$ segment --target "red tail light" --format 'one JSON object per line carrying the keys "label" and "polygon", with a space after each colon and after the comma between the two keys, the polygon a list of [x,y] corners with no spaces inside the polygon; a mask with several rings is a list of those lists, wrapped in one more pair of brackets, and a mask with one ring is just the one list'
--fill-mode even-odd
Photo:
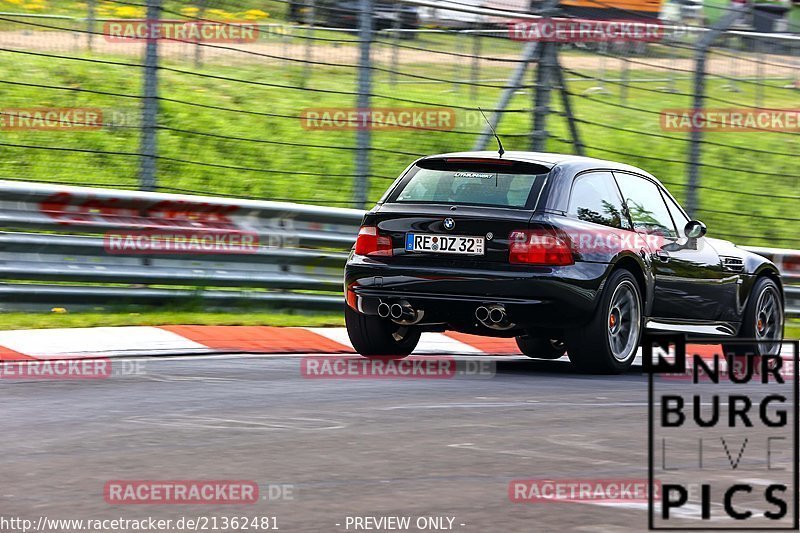
{"label": "red tail light", "polygon": [[359,231],[354,250],[355,254],[365,256],[393,256],[393,251],[391,237],[386,235],[381,235],[375,226],[362,226]]}
{"label": "red tail light", "polygon": [[568,241],[548,232],[524,230],[512,231],[509,237],[509,262],[513,264],[525,264],[555,266],[562,266],[574,264],[572,252]]}

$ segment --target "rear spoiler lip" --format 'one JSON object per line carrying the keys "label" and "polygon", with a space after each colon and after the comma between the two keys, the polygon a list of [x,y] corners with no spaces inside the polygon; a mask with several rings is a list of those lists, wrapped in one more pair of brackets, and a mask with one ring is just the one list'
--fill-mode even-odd
{"label": "rear spoiler lip", "polygon": [[484,156],[473,156],[475,157],[464,156],[432,155],[423,157],[418,159],[415,164],[426,161],[440,160],[449,161],[484,161],[488,163],[503,164],[524,163],[537,165],[551,170],[558,164],[550,162],[533,159],[514,157],[493,158]]}

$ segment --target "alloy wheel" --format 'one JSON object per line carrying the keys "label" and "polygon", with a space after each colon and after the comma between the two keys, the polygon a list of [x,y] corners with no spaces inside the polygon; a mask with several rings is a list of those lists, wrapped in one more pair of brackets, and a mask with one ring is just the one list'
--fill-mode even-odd
{"label": "alloy wheel", "polygon": [[612,354],[617,361],[623,362],[634,356],[638,347],[638,343],[641,320],[640,304],[637,291],[632,282],[624,280],[616,288],[612,296],[609,306],[607,322],[608,339]]}
{"label": "alloy wheel", "polygon": [[[756,340],[781,340],[783,332],[783,314],[780,296],[774,286],[769,285],[759,294],[755,309],[755,322],[754,326],[755,336]],[[759,343],[758,348],[759,353],[763,355],[777,355],[780,351],[780,343]]]}

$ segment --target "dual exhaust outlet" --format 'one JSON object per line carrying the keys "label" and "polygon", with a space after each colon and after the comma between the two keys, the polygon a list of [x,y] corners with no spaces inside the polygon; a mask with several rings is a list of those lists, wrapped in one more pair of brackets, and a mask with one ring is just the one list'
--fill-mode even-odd
{"label": "dual exhaust outlet", "polygon": [[395,323],[406,326],[418,323],[424,315],[424,311],[414,309],[408,301],[403,300],[394,303],[380,302],[377,309],[378,315],[382,318],[389,318]]}
{"label": "dual exhaust outlet", "polygon": [[479,306],[475,311],[475,317],[480,323],[489,328],[497,330],[505,330],[513,328],[515,324],[511,323],[504,305],[496,304],[495,305],[483,306]]}
{"label": "dual exhaust outlet", "polygon": [[[378,306],[377,311],[379,317],[384,318],[388,318],[400,325],[408,326],[416,324],[421,321],[424,315],[424,311],[416,309],[406,300],[400,300],[392,303],[381,301]],[[506,310],[504,306],[500,304],[493,304],[495,305],[479,306],[475,311],[475,318],[482,324],[490,329],[501,330],[507,330],[512,328],[516,325],[510,321]]]}

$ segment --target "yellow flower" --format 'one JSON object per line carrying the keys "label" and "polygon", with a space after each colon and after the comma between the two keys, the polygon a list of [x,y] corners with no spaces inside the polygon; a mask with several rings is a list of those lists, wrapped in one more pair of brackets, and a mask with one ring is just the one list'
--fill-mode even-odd
{"label": "yellow flower", "polygon": [[244,18],[247,20],[257,20],[267,18],[269,18],[269,14],[259,9],[252,9],[244,12]]}
{"label": "yellow flower", "polygon": [[129,6],[123,6],[115,8],[115,15],[122,18],[142,18],[146,16],[146,12],[144,8],[140,8]]}
{"label": "yellow flower", "polygon": [[207,10],[209,14],[225,18],[229,18],[233,16],[233,15],[229,13],[224,10],[216,8],[215,8]]}

